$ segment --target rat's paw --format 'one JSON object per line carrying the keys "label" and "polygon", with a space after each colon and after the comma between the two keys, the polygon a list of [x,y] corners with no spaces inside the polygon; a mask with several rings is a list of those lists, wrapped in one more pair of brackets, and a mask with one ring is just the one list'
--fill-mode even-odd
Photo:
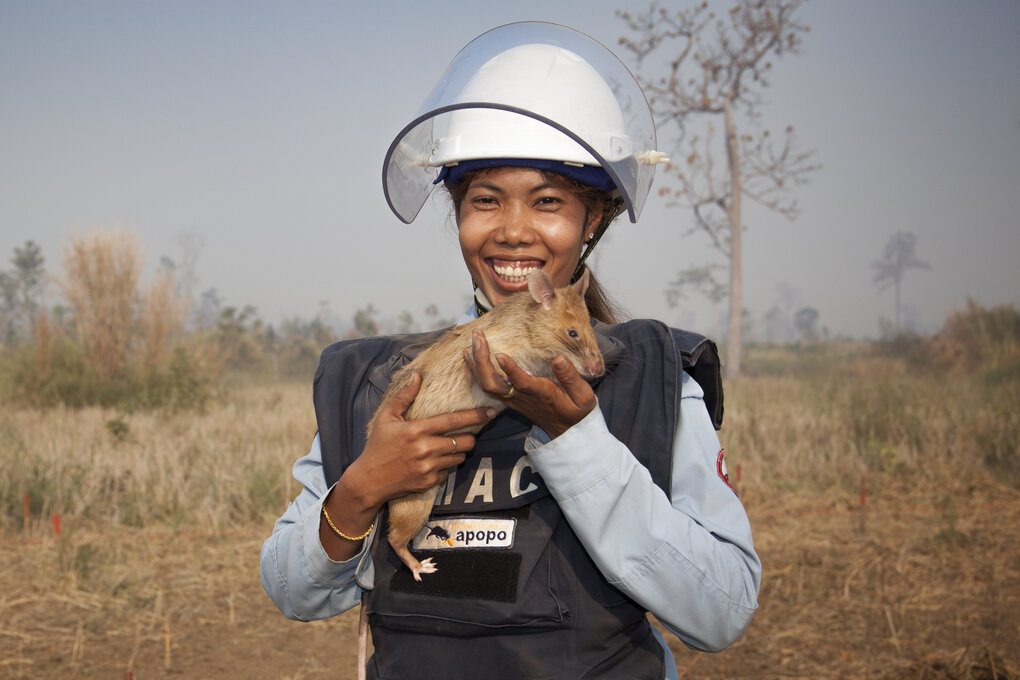
{"label": "rat's paw", "polygon": [[439,568],[432,562],[432,558],[428,558],[428,559],[421,561],[418,569],[413,570],[414,579],[419,582],[421,581],[420,574],[428,574],[435,573]]}

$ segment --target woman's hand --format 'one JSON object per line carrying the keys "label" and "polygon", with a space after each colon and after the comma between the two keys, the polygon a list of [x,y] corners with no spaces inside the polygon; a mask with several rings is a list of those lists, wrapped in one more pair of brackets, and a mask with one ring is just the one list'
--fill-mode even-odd
{"label": "woman's hand", "polygon": [[500,375],[493,366],[487,341],[482,331],[473,331],[471,354],[464,356],[475,379],[484,391],[503,400],[508,407],[520,413],[543,429],[550,437],[555,438],[580,421],[596,407],[597,399],[591,387],[565,356],[560,355],[553,359],[552,368],[556,381],[533,376],[519,366],[506,354],[496,354],[495,359],[506,375]]}
{"label": "woman's hand", "polygon": [[[445,481],[450,470],[464,461],[466,452],[475,446],[475,437],[471,434],[448,435],[444,433],[487,422],[496,414],[493,408],[481,408],[459,411],[418,420],[405,420],[404,416],[417,395],[421,384],[421,377],[415,372],[408,382],[378,414],[371,434],[361,455],[348,467],[325,501],[330,517],[340,530],[349,535],[358,536],[365,532],[384,504],[391,499],[422,491]],[[343,542],[320,517],[320,539],[328,555],[335,560],[348,559],[359,551],[361,543]]]}
{"label": "woman's hand", "polygon": [[372,490],[368,494],[379,507],[390,499],[421,491],[445,482],[449,471],[464,461],[466,452],[474,447],[475,439],[473,434],[448,435],[449,432],[484,423],[496,415],[493,409],[479,408],[454,412],[417,420],[405,420],[404,416],[416,397],[421,385],[421,376],[414,372],[408,382],[379,413],[362,454],[348,469],[354,472],[355,480]]}

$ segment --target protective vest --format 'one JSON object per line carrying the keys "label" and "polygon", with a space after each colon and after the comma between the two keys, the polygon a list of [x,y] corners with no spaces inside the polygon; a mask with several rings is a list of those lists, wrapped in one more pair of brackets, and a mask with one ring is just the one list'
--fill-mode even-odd
{"label": "protective vest", "polygon": [[[533,424],[507,409],[476,434],[476,447],[450,476],[423,530],[410,543],[417,558],[432,557],[439,570],[416,583],[379,531],[372,549],[376,583],[366,602],[376,652],[369,663],[369,678],[439,678],[453,680],[481,677],[525,679],[598,678],[663,678],[663,653],[651,633],[645,610],[606,581],[569,525],[523,449]],[[702,336],[670,328],[658,322],[639,320],[616,325],[595,324],[607,373],[593,385],[609,429],[650,472],[655,484],[670,494],[673,439],[678,422],[682,372],[688,371],[704,388],[706,405],[717,429],[724,414],[718,354],[714,343]],[[390,376],[443,334],[439,332],[358,339],[334,344],[323,352],[315,378],[313,394],[326,482],[330,487],[365,447],[365,428],[389,383]]]}

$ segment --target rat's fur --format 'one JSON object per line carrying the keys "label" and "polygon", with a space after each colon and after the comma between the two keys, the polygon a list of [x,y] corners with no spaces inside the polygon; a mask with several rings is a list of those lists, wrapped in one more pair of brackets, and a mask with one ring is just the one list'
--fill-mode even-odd
{"label": "rat's fur", "polygon": [[[503,401],[484,392],[473,379],[463,354],[471,350],[473,330],[484,331],[496,372],[504,373],[495,360],[495,353],[506,354],[531,375],[553,378],[551,362],[559,354],[566,356],[583,377],[599,377],[605,370],[583,297],[589,280],[587,271],[576,284],[556,290],[547,274],[539,269],[529,275],[529,291],[515,294],[478,319],[453,329],[395,374],[367,430],[370,435],[378,413],[409,380],[412,372],[418,372],[422,378],[418,395],[404,416],[409,420],[480,407],[492,407],[498,412],[506,407]],[[419,563],[406,546],[422,527],[430,512],[440,488],[438,484],[425,491],[390,500],[388,540],[402,561],[412,570],[415,580],[420,581],[420,573],[433,573],[436,568],[429,559]],[[478,432],[482,424],[449,433]]]}

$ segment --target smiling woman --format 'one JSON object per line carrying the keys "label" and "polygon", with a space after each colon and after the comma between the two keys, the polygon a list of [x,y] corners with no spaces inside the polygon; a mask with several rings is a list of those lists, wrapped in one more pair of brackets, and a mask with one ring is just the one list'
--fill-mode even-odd
{"label": "smiling woman", "polygon": [[503,167],[479,172],[466,179],[467,190],[456,211],[462,255],[475,283],[492,305],[500,304],[507,296],[527,290],[527,276],[532,270],[542,268],[558,288],[567,285],[580,257],[584,236],[600,220],[601,215],[587,216],[583,203],[561,182],[547,180],[540,171],[524,168]]}
{"label": "smiling woman", "polygon": [[[491,166],[491,162],[468,161],[461,164],[460,173],[447,173],[445,186],[453,202],[463,257],[472,275],[477,307],[490,308],[507,295],[525,290],[527,276],[534,268],[542,268],[559,288],[577,279],[583,268],[582,247],[590,249],[623,208],[623,200],[609,192],[560,173],[524,166]],[[617,323],[622,313],[592,273],[585,298],[592,318],[608,323]],[[537,256],[543,248],[556,256],[556,264]],[[590,179],[594,168],[588,167],[586,179]],[[603,174],[599,179],[604,183],[608,178]]]}
{"label": "smiling woman", "polygon": [[[469,347],[442,358],[470,375],[463,381],[491,408],[464,409],[416,419],[431,374],[414,358],[430,356],[466,331],[382,337],[337,343],[323,351],[313,393],[319,432],[309,453],[293,467],[302,490],[264,544],[261,563],[263,587],[285,615],[302,621],[334,616],[361,602],[376,652],[362,668],[371,678],[513,678],[586,677],[677,678],[670,650],[647,616],[649,612],[691,648],[720,651],[741,636],[755,610],[761,570],[744,509],[723,474],[724,457],[714,428],[721,424],[722,401],[717,350],[711,340],[646,319],[621,323],[584,261],[607,228],[624,210],[636,221],[649,191],[658,153],[649,108],[634,78],[606,47],[565,27],[531,22],[504,26],[478,37],[457,56],[416,118],[397,135],[384,160],[383,188],[394,215],[410,223],[436,184],[443,184],[452,198],[463,260],[474,286],[474,303],[460,323],[475,322]],[[532,338],[548,302],[572,282],[574,307],[592,317],[564,325],[566,343],[587,335],[605,362],[583,375],[559,348],[527,370],[508,355]],[[420,496],[427,519],[416,535],[393,540],[394,527],[403,525],[395,508]],[[498,334],[488,322],[510,314],[515,325]],[[390,521],[390,541],[376,528]]]}

